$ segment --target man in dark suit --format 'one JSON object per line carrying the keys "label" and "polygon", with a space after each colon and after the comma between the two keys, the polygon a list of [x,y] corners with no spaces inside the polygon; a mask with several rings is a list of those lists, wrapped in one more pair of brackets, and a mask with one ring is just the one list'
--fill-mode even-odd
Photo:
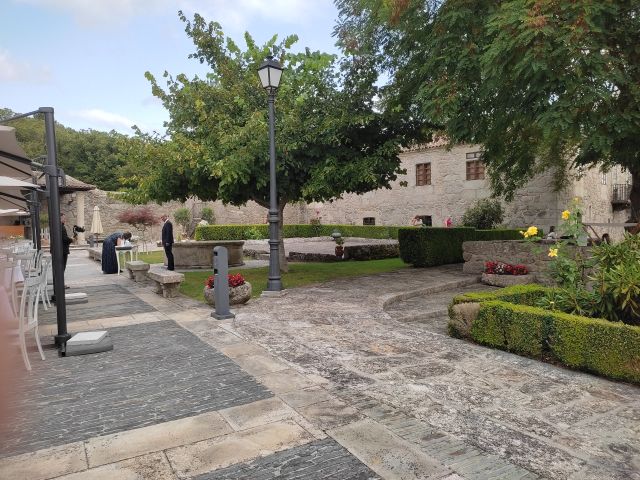
{"label": "man in dark suit", "polygon": [[164,248],[167,259],[167,269],[173,271],[174,269],[174,259],[172,251],[172,246],[174,242],[173,232],[173,228],[172,224],[169,219],[168,215],[165,214],[160,217],[163,222],[162,233],[162,244]]}

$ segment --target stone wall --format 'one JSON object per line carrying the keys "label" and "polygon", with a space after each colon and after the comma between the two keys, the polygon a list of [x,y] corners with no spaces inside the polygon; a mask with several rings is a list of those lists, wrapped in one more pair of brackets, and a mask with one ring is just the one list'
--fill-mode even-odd
{"label": "stone wall", "polygon": [[[530,274],[534,275],[536,281],[545,284],[551,283],[548,273],[549,263],[552,259],[548,256],[548,249],[554,243],[535,243],[510,240],[512,241],[475,241],[463,242],[463,256],[464,262],[463,273],[480,274],[484,271],[485,262],[492,261],[498,261],[511,264],[522,264],[526,266]],[[591,247],[576,247],[566,246],[567,250],[575,252],[580,249],[582,255],[589,256]]]}

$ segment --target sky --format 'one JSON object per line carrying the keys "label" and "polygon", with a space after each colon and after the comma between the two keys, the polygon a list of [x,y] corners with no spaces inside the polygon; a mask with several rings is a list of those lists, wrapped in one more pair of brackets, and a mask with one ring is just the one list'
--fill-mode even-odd
{"label": "sky", "polygon": [[143,130],[165,132],[161,125],[169,118],[162,105],[151,93],[150,83],[143,76],[149,70],[163,86],[162,76],[165,70],[174,76],[182,72],[189,77],[206,73],[207,69],[196,60],[187,58],[195,49],[176,13],[181,9],[189,19],[197,12],[208,21],[218,21],[225,33],[243,46],[243,33],[248,30],[259,45],[276,33],[281,38],[294,33],[300,37],[296,47],[338,53],[332,31],[338,14],[332,0],[0,0],[0,106],[18,112],[32,111],[43,106],[54,107],[56,121],[75,129],[117,130],[122,133],[132,134],[131,126],[135,124]]}

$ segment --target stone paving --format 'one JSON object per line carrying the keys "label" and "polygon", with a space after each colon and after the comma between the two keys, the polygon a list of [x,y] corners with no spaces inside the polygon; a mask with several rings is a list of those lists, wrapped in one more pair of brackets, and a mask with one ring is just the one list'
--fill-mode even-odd
{"label": "stone paving", "polygon": [[[60,359],[47,349],[47,361],[32,360],[34,393],[27,397],[32,411],[63,412],[68,404],[83,413],[95,409],[94,426],[84,436],[71,433],[70,421],[35,420],[25,428],[14,425],[14,443],[30,453],[0,459],[0,479],[118,480],[351,478],[420,479],[640,479],[640,389],[475,345],[443,335],[446,304],[454,292],[474,289],[475,278],[461,275],[459,266],[395,272],[293,289],[278,297],[255,299],[237,311],[235,320],[216,321],[202,304],[184,297],[165,299],[150,292],[150,287],[113,275],[102,275],[73,252],[69,280],[71,286],[120,286],[155,311],[69,322],[70,332],[107,327],[114,335],[116,351],[131,355],[115,361],[116,371],[98,355]],[[225,375],[216,375],[216,367],[233,370],[242,394],[227,400]],[[82,406],[92,389],[100,393],[93,404]],[[57,365],[59,375],[43,379],[49,365]],[[42,334],[54,334],[55,325],[43,325]],[[66,424],[65,444],[55,443]],[[120,410],[111,407],[113,399],[121,399]],[[39,432],[48,443],[41,441],[29,431]]]}

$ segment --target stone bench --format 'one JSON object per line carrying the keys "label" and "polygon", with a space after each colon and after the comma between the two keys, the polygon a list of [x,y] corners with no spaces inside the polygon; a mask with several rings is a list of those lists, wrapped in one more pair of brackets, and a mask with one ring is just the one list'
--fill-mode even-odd
{"label": "stone bench", "polygon": [[155,293],[160,294],[166,298],[170,298],[178,296],[179,285],[184,281],[184,275],[178,272],[161,269],[150,269],[147,273],[147,277],[155,283]]}
{"label": "stone bench", "polygon": [[137,282],[145,282],[147,278],[147,273],[150,268],[150,264],[145,262],[135,260],[137,261],[130,261],[126,262],[125,267],[128,270],[129,278]]}

